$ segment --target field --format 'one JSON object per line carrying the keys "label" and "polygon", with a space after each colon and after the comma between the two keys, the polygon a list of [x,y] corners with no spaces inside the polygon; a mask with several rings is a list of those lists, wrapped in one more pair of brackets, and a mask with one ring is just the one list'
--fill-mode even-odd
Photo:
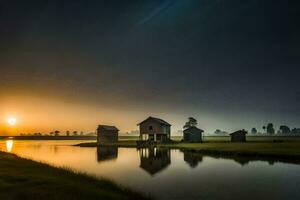
{"label": "field", "polygon": [[[261,136],[255,135],[248,135],[247,137],[247,141],[252,142],[267,142],[280,141],[278,140],[289,142],[300,142],[300,136],[273,136],[259,135]],[[222,136],[210,135],[208,136],[204,136],[203,139],[204,142],[228,142],[230,141],[230,137],[228,136]],[[119,136],[119,140],[122,141],[133,140],[137,140],[140,138],[137,136]],[[182,140],[182,136],[172,136],[171,139],[175,141],[179,141]]]}
{"label": "field", "polygon": [[32,200],[37,200],[41,199],[48,200],[63,199],[67,200],[86,199],[103,199],[107,200],[120,199],[147,199],[141,195],[116,185],[110,181],[97,179],[86,175],[73,172],[69,170],[59,168],[55,168],[48,165],[21,158],[15,155],[6,153],[0,152],[0,199],[11,200],[9,199]]}
{"label": "field", "polygon": [[[195,152],[201,153],[212,154],[235,155],[244,156],[262,156],[267,157],[287,159],[300,160],[300,137],[268,136],[247,136],[247,143],[231,143],[229,137],[225,136],[208,136],[204,138],[204,143],[188,143],[180,142],[181,138],[172,138],[174,142],[167,144],[159,144],[158,147],[164,147],[176,149],[187,150],[191,150]],[[136,138],[125,139],[120,139],[118,143],[108,144],[104,144],[109,146],[128,147],[137,147],[136,142]],[[94,142],[88,143],[83,143],[76,145],[83,147],[94,147],[98,145]]]}

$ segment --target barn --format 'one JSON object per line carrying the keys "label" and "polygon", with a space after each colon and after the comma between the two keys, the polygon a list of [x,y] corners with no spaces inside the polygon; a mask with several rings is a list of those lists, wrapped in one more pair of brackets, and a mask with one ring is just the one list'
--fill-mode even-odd
{"label": "barn", "polygon": [[148,117],[148,118],[138,124],[138,125],[140,129],[140,141],[145,141],[157,143],[161,143],[166,142],[170,140],[171,128],[171,124],[161,119],[153,117]]}
{"label": "barn", "polygon": [[231,142],[246,142],[246,137],[247,131],[243,130],[239,130],[239,131],[234,132],[230,134],[231,140]]}
{"label": "barn", "polygon": [[196,127],[192,126],[193,127],[188,128],[183,131],[183,140],[187,142],[202,142],[202,134],[204,131]]}

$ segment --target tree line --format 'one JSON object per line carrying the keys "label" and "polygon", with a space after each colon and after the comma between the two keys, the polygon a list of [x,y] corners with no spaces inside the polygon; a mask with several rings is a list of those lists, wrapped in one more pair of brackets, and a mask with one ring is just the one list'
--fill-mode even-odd
{"label": "tree line", "polygon": [[[264,132],[259,132],[255,127],[251,129],[250,133],[253,134],[266,134],[270,135],[279,134],[300,134],[300,128],[291,128],[286,125],[281,125],[277,131],[275,130],[274,125],[273,123],[268,123],[262,127],[263,131]],[[228,132],[218,129],[213,133],[220,135],[224,135],[228,134]]]}
{"label": "tree line", "polygon": [[24,133],[20,133],[21,136],[59,136],[63,135],[68,136],[80,136],[78,135],[83,136],[84,134],[84,133],[82,130],[80,133],[77,131],[67,131],[64,133],[60,132],[62,131],[56,130],[54,131],[53,131],[48,134],[43,134],[39,132],[37,133],[30,133],[26,134]]}

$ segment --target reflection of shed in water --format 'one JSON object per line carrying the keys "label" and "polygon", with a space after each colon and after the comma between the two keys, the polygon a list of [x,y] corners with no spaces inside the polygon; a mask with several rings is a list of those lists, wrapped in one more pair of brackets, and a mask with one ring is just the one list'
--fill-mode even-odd
{"label": "reflection of shed in water", "polygon": [[108,160],[112,160],[117,158],[118,156],[118,147],[110,146],[98,146],[97,149],[97,160],[98,162]]}
{"label": "reflection of shed in water", "polygon": [[170,149],[166,148],[148,147],[150,148],[141,148],[139,149],[140,155],[140,167],[146,171],[150,174],[153,175],[166,168],[171,163],[170,154]]}
{"label": "reflection of shed in water", "polygon": [[195,168],[197,165],[203,161],[203,157],[202,155],[198,153],[194,153],[186,150],[183,151],[184,155],[184,161],[189,164],[189,165],[191,168]]}

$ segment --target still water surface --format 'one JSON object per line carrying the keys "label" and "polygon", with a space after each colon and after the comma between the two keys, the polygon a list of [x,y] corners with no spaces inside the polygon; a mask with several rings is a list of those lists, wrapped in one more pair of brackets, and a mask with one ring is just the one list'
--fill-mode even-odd
{"label": "still water surface", "polygon": [[251,161],[246,158],[235,158],[233,159],[215,158],[203,155],[197,155],[187,152],[183,152],[179,150],[159,149],[147,149],[139,150],[132,148],[85,148],[70,146],[84,141],[0,141],[0,150],[14,153],[20,156],[48,163],[55,166],[62,166],[67,167],[100,177],[104,177],[117,183],[152,196],[156,199],[188,199],[186,200],[210,199],[300,199],[300,165],[281,163],[275,163],[268,161]]}

